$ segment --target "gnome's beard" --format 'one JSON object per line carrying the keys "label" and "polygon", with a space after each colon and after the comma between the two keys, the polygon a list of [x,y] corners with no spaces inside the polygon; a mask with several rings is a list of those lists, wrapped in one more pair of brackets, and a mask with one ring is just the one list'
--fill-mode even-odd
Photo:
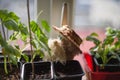
{"label": "gnome's beard", "polygon": [[74,45],[73,46],[73,42],[72,44],[69,40],[62,36],[60,40],[59,38],[57,39],[49,39],[48,42],[48,47],[49,47],[51,51],[50,50],[51,54],[52,55],[45,54],[44,60],[49,61],[59,61],[63,63],[64,62],[67,60],[73,60],[74,56],[78,54],[79,54],[79,52],[78,48]]}
{"label": "gnome's beard", "polygon": [[73,59],[75,55],[79,54],[79,52],[78,48],[74,45],[72,44],[74,43],[72,43],[67,39],[63,37],[62,40],[62,45],[65,51],[67,61],[68,60],[72,60]]}
{"label": "gnome's beard", "polygon": [[48,45],[51,50],[51,55],[50,56],[46,55],[48,56],[45,55],[46,59],[49,60],[54,61],[58,61],[62,62],[62,63],[66,61],[66,55],[62,45],[62,43],[60,39],[49,39],[48,41]]}

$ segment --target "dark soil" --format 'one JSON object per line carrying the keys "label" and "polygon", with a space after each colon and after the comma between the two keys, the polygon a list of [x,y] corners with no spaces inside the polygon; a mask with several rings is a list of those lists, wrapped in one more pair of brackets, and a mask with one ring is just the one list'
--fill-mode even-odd
{"label": "dark soil", "polygon": [[24,80],[36,80],[47,79],[51,79],[51,74],[49,73],[45,73],[47,74],[37,74],[31,75],[33,74],[26,75],[26,79]]}
{"label": "dark soil", "polygon": [[51,63],[49,62],[34,62],[34,75],[31,73],[33,72],[32,69],[32,64],[30,63],[26,63],[24,66],[25,69],[24,70],[23,75],[24,73],[23,79],[26,80],[42,80],[40,79],[44,80],[48,79],[49,80],[52,78],[51,73]]}
{"label": "dark soil", "polygon": [[11,72],[10,70],[8,74],[6,74],[3,68],[0,68],[0,80],[20,80],[20,73],[19,69],[13,69]]}

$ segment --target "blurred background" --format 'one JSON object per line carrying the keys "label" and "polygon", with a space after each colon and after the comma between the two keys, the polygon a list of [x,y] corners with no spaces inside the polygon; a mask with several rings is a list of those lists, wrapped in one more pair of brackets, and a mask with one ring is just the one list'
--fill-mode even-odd
{"label": "blurred background", "polygon": [[[68,4],[65,6],[67,6],[66,17],[65,17],[67,22],[65,23],[74,29],[77,33],[83,40],[83,44],[79,47],[85,52],[89,51],[89,48],[94,45],[93,44],[88,42],[85,40],[86,36],[90,34],[92,32],[96,32],[100,35],[100,39],[102,39],[104,38],[104,34],[106,27],[111,27],[118,28],[119,30],[120,22],[120,0],[30,0],[30,10],[31,20],[36,20],[41,26],[40,21],[42,20],[46,20],[50,25],[50,26],[54,25],[60,27],[62,27],[63,13],[64,4]],[[22,22],[27,25],[27,10],[26,5],[27,0],[0,0],[0,9],[6,9],[14,12],[20,17]],[[57,38],[55,37],[59,34],[52,30],[50,36],[52,38]],[[6,29],[7,37],[13,32],[9,32]],[[0,26],[0,30],[2,30],[1,28]]]}

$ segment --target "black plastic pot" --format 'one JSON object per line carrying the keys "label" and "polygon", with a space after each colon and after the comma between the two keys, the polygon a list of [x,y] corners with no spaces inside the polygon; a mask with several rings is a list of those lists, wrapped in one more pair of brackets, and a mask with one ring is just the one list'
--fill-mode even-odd
{"label": "black plastic pot", "polygon": [[94,68],[93,63],[94,65],[96,64],[92,62],[94,61],[93,55],[92,57],[89,53],[84,53],[85,58],[87,63],[90,70],[89,73],[90,74],[89,79],[92,80],[119,80],[120,78],[120,72],[103,72],[97,71],[99,72],[94,71],[93,66]]}
{"label": "black plastic pot", "polygon": [[95,71],[98,72],[120,72],[120,62],[116,59],[111,59],[108,63],[103,65],[103,64],[100,58],[98,59],[97,60],[94,56],[93,60],[94,60]]}
{"label": "black plastic pot", "polygon": [[[20,80],[21,73],[21,69],[22,65],[19,61],[18,64],[19,65],[15,65],[10,63],[6,63],[7,65],[8,74],[5,73],[4,67],[4,63],[2,62],[0,62],[0,80]],[[10,68],[10,66],[11,66],[11,67]]]}
{"label": "black plastic pot", "polygon": [[[71,61],[68,61],[64,64],[63,64],[59,62],[41,62],[43,61],[39,62],[33,62],[34,66],[34,72],[35,76],[33,80],[81,80],[81,79],[84,74],[83,70],[82,70],[81,66],[78,61],[74,60],[69,60]],[[22,71],[21,80],[32,80],[31,76],[32,74],[32,63],[25,63],[22,68]]]}
{"label": "black plastic pot", "polygon": [[[51,62],[33,62],[34,68],[34,77],[32,77],[32,63],[25,63],[22,68],[21,80],[51,80],[53,79],[53,75],[52,72],[53,74],[51,66]],[[32,78],[33,78],[34,79],[32,79]]]}
{"label": "black plastic pot", "polygon": [[0,62],[4,62],[4,56],[2,55],[0,55]]}
{"label": "black plastic pot", "polygon": [[63,64],[59,62],[54,62],[54,66],[53,64],[54,68],[53,66],[54,70],[56,76],[56,80],[81,80],[81,79],[84,74],[83,70],[82,70],[81,66],[78,61],[74,60],[69,60],[71,61],[67,61],[67,62]]}

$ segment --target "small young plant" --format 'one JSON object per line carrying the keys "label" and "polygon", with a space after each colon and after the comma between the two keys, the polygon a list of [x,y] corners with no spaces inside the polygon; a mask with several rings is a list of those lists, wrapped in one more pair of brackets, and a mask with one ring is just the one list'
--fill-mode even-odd
{"label": "small young plant", "polygon": [[[17,65],[18,59],[20,58],[21,54],[18,48],[19,47],[15,45],[11,45],[9,42],[10,38],[7,39],[6,37],[5,28],[8,30],[15,31],[19,32],[20,31],[19,27],[20,29],[19,22],[19,18],[16,14],[12,12],[8,12],[7,10],[0,10],[0,17],[2,29],[3,32],[2,33],[1,31],[0,34],[0,44],[2,48],[2,53],[4,57],[4,68],[6,73],[8,73],[7,68],[7,64],[6,66],[7,62],[8,62],[12,63],[16,65]],[[4,36],[3,38],[2,34],[3,33]],[[8,57],[8,61],[7,59]]]}
{"label": "small young plant", "polygon": [[[14,63],[12,64],[17,64],[18,60],[23,56],[27,63],[29,60],[29,59],[27,55],[23,54],[23,52],[26,48],[29,43],[30,45],[30,42],[28,40],[30,35],[28,30],[28,26],[27,26],[20,22],[20,18],[13,12],[9,12],[6,10],[0,10],[0,14],[1,24],[3,30],[2,30],[3,32],[0,32],[0,44],[2,48],[2,53],[4,57],[5,72],[8,73],[7,68],[7,67],[6,63],[9,62]],[[37,23],[35,21],[31,21],[30,24],[31,33],[32,38],[31,42],[33,49],[33,56],[32,56],[30,61],[32,62],[34,59],[36,55],[40,55],[41,58],[45,57],[44,56],[44,52],[48,51],[47,52],[49,56],[50,54],[50,50],[47,43],[48,43],[48,36],[45,34],[48,32],[50,32],[50,27],[46,21],[45,20],[41,21],[41,23],[42,27],[39,27]],[[7,40],[6,38],[5,27],[8,30],[13,31],[13,33]],[[15,43],[16,41],[20,40],[23,42],[24,46],[23,48],[19,47],[19,45]],[[2,33],[3,33],[4,36],[2,36]],[[8,57],[8,62],[7,60]]]}
{"label": "small young plant", "polygon": [[31,29],[32,33],[32,45],[35,51],[33,54],[33,58],[31,59],[31,63],[32,62],[36,55],[40,55],[41,58],[45,57],[44,56],[44,52],[45,52],[49,53],[47,54],[50,55],[50,50],[47,43],[48,43],[48,41],[49,37],[45,34],[48,32],[50,32],[50,27],[46,21],[44,20],[41,22],[42,26],[43,27],[39,27],[37,23],[35,21],[31,21],[30,24]]}
{"label": "small young plant", "polygon": [[109,27],[107,28],[106,29],[106,33],[105,33],[106,35],[105,39],[103,41],[99,40],[99,38],[98,34],[93,32],[94,33],[91,33],[88,37],[87,35],[86,40],[91,41],[96,45],[90,49],[91,54],[97,58],[101,58],[102,59],[102,63],[105,64],[107,64],[111,59],[115,58],[119,60],[120,62],[120,56],[119,58],[120,50],[120,30],[118,29],[116,29]]}

